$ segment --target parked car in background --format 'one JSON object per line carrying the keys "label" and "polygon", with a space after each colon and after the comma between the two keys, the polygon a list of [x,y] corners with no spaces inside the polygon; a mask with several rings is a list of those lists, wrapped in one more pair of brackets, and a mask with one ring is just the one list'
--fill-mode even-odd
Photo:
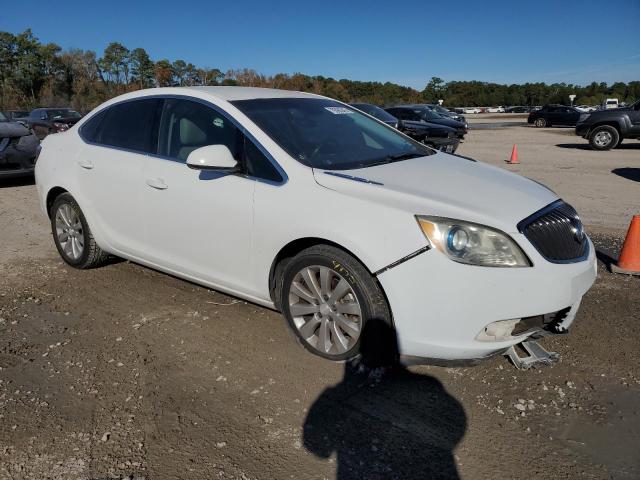
{"label": "parked car in background", "polygon": [[588,140],[592,148],[598,150],[607,150],[617,147],[625,138],[640,139],[640,99],[636,103],[626,107],[614,109],[606,109],[593,112],[582,117],[576,126],[576,134]]}
{"label": "parked car in background", "polygon": [[538,128],[556,126],[576,126],[582,115],[587,115],[586,113],[581,111],[574,107],[561,105],[546,105],[541,108],[530,113],[527,120],[529,124],[532,124]]}
{"label": "parked car in background", "polygon": [[4,114],[0,112],[0,178],[23,176],[33,174],[34,167],[37,156],[39,141],[33,132],[26,126],[18,122],[10,121]]}
{"label": "parked car in background", "polygon": [[26,120],[40,140],[44,139],[48,134],[63,132],[67,130],[83,117],[76,111],[68,108],[39,108],[31,111]]}
{"label": "parked car in background", "polygon": [[606,109],[614,109],[619,107],[619,102],[617,98],[607,98],[603,103],[603,108]]}
{"label": "parked car in background", "polygon": [[421,121],[448,127],[455,129],[457,136],[462,139],[468,131],[468,125],[438,114],[423,105],[407,105],[386,108],[386,111],[400,120],[405,121],[419,122]]}
{"label": "parked car in background", "polygon": [[587,113],[592,112],[598,110],[598,106],[580,105],[578,106],[576,106],[577,109]]}
{"label": "parked car in background", "polygon": [[449,110],[446,108],[436,104],[419,104],[425,106],[430,109],[443,116],[448,117],[465,124],[467,123],[465,117],[459,112]]}
{"label": "parked car in background", "polygon": [[[566,333],[596,275],[596,253],[575,210],[543,185],[494,166],[430,149],[352,107],[325,97],[295,91],[234,87],[149,88],[114,98],[92,111],[75,129],[45,138],[35,171],[40,205],[50,221],[54,244],[65,263],[80,269],[98,267],[110,253],[279,311],[305,348],[322,357],[341,362],[359,355],[361,335],[370,321],[381,322],[397,334],[399,355],[443,361],[488,358],[535,335]],[[388,345],[388,338],[376,338],[373,345]]]}
{"label": "parked car in background", "polygon": [[7,110],[2,112],[9,121],[13,121],[24,120],[29,116],[29,111],[19,110]]}
{"label": "parked car in background", "polygon": [[351,106],[360,110],[395,128],[399,128],[398,119],[387,112],[383,109],[375,105],[363,103],[352,103]]}
{"label": "parked car in background", "polygon": [[505,109],[505,113],[529,113],[531,110],[531,108],[526,106],[510,106],[506,108]]}
{"label": "parked car in background", "polygon": [[481,113],[481,109],[477,107],[464,107],[463,109],[463,113],[466,114],[476,114]]}
{"label": "parked car in background", "polygon": [[497,106],[499,107],[490,107],[486,108],[486,113],[505,113],[505,108],[501,106]]}

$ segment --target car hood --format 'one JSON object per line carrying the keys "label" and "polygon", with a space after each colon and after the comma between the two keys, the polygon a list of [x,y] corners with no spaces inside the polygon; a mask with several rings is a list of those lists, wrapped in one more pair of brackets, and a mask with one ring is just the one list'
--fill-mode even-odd
{"label": "car hood", "polygon": [[70,125],[73,125],[77,123],[77,122],[81,120],[81,118],[73,117],[57,117],[59,118],[54,118],[50,120],[53,122],[62,123]]}
{"label": "car hood", "polygon": [[15,122],[0,122],[0,138],[11,137],[19,137],[27,135],[31,132],[23,125],[19,123]]}
{"label": "car hood", "polygon": [[442,117],[443,118],[439,118],[431,120],[430,119],[430,123],[434,123],[439,125],[443,125],[456,129],[465,127],[463,123],[456,120],[450,118]]}
{"label": "car hood", "polygon": [[412,214],[442,216],[484,224],[512,233],[517,231],[516,225],[523,219],[558,199],[557,195],[543,185],[500,168],[454,155],[439,152],[429,156],[361,169],[337,171],[313,170],[317,183],[329,189],[385,205]]}
{"label": "car hood", "polygon": [[404,126],[415,128],[419,128],[432,130],[434,129],[446,131],[456,132],[456,129],[443,124],[437,123],[439,124],[422,121],[418,121],[404,120],[402,122]]}

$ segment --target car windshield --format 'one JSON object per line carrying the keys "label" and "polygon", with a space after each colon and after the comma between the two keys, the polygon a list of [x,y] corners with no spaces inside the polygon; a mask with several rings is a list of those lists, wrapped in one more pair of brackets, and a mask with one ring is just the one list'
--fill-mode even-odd
{"label": "car windshield", "polygon": [[369,104],[352,104],[351,106],[360,110],[382,121],[387,122],[395,122],[398,120],[387,112],[381,108],[377,106]]}
{"label": "car windshield", "polygon": [[1,111],[0,114],[0,122],[8,121],[8,119]]}
{"label": "car windshield", "polygon": [[339,170],[361,168],[429,155],[436,152],[429,148],[404,136],[395,130],[364,115],[357,110],[332,100],[317,98],[273,98],[269,99],[240,100],[230,102],[246,115],[291,156],[307,166],[330,170]]}
{"label": "car windshield", "polygon": [[424,120],[428,122],[434,120],[442,119],[443,117],[439,114],[435,112],[428,108],[418,108],[420,109],[415,109],[414,112],[418,114]]}
{"label": "car windshield", "polygon": [[434,105],[430,107],[432,111],[433,110],[435,110],[437,112],[442,114],[446,114],[451,113],[450,111],[443,107],[438,105]]}
{"label": "car windshield", "polygon": [[57,109],[53,110],[47,110],[47,114],[48,118],[54,119],[61,118],[80,118],[81,116],[77,111],[69,109]]}

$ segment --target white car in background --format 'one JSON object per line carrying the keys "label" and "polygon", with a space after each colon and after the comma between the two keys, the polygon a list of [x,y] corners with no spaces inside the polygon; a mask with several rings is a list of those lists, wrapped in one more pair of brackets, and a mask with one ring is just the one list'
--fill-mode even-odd
{"label": "white car in background", "polygon": [[317,95],[279,90],[232,87],[155,88],[126,94],[100,105],[68,131],[46,137],[36,168],[37,187],[43,211],[49,216],[55,244],[64,261],[77,268],[98,267],[110,253],[282,312],[305,348],[324,357],[338,361],[358,355],[361,334],[372,318],[396,329],[400,355],[441,360],[484,359],[541,332],[565,332],[596,275],[595,252],[575,211],[546,187],[505,170],[465,158],[434,151],[368,115],[342,103]]}
{"label": "white car in background", "polygon": [[486,112],[489,113],[505,113],[505,111],[504,107],[500,106],[496,107],[490,107],[486,109]]}
{"label": "white car in background", "polygon": [[475,107],[464,107],[463,109],[463,113],[466,114],[477,114],[481,113],[481,110],[479,108]]}

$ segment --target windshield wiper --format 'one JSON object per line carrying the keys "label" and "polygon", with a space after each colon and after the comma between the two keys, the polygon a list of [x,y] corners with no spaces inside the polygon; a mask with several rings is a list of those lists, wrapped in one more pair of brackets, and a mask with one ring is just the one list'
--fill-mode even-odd
{"label": "windshield wiper", "polygon": [[376,162],[368,163],[362,166],[368,167],[382,165],[404,160],[421,157],[425,155],[414,152],[412,153],[404,153],[393,155],[389,155],[385,157],[381,160]]}
{"label": "windshield wiper", "polygon": [[424,156],[425,155],[416,152],[413,152],[409,153],[403,153],[394,155],[390,155],[386,158],[392,161],[398,161],[407,159],[416,158]]}

